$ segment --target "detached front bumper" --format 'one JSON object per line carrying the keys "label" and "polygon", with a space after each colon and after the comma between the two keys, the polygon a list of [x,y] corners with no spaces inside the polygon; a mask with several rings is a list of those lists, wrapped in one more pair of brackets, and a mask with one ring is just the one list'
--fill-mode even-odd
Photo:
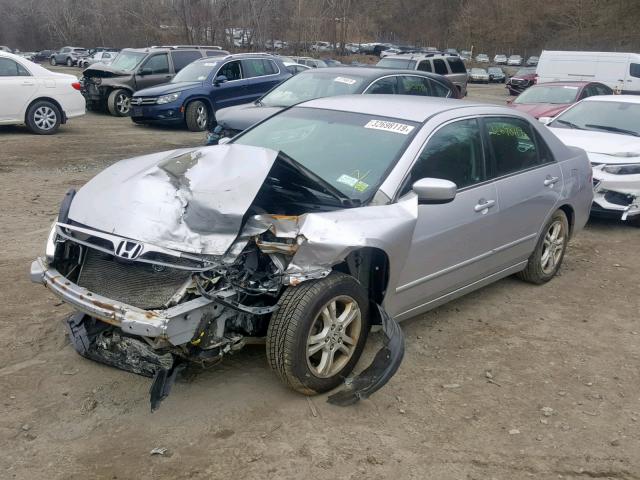
{"label": "detached front bumper", "polygon": [[31,263],[30,276],[32,282],[42,284],[63,301],[71,305],[81,312],[115,326],[119,327],[128,334],[166,340],[173,345],[180,345],[190,341],[193,337],[204,313],[212,305],[212,301],[203,297],[199,297],[164,310],[145,310],[110,299],[90,291],[69,281],[57,270],[49,267],[45,259],[41,257]]}

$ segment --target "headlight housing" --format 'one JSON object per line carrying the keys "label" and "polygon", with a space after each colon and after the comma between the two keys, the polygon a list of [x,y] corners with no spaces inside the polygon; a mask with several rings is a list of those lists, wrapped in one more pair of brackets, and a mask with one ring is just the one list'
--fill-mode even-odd
{"label": "headlight housing", "polygon": [[165,95],[158,97],[157,102],[157,104],[164,104],[173,102],[177,100],[180,95],[180,93],[174,93],[166,95]]}
{"label": "headlight housing", "polygon": [[632,164],[612,165],[607,165],[602,168],[603,171],[611,174],[622,175],[631,175],[640,174],[640,163],[636,164]]}

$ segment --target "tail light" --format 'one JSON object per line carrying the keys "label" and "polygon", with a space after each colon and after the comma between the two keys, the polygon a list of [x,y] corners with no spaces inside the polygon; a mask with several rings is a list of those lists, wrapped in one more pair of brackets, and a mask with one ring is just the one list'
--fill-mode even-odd
{"label": "tail light", "polygon": [[80,82],[73,82],[71,85],[74,89],[79,91],[81,90],[81,86]]}

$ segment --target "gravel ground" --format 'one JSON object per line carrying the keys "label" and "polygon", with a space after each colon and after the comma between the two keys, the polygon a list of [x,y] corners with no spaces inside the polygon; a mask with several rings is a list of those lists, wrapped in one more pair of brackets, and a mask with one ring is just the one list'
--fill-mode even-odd
{"label": "gravel ground", "polygon": [[[71,310],[44,289],[29,282],[27,272],[30,262],[43,251],[46,234],[66,189],[80,186],[110,163],[126,157],[201,143],[204,135],[178,130],[134,126],[129,119],[90,113],[65,125],[56,136],[33,136],[21,127],[0,127],[0,187],[1,191],[0,274],[6,281],[1,293],[0,353],[0,477],[27,479],[331,478],[344,479],[582,479],[593,478],[640,479],[640,254],[640,230],[618,222],[592,222],[571,242],[560,276],[539,288],[508,278],[402,324],[407,339],[404,363],[389,384],[371,398],[347,409],[326,404],[324,395],[308,399],[285,388],[268,368],[263,347],[248,348],[218,366],[180,381],[157,413],[149,413],[147,379],[80,358],[69,344],[61,322]],[[503,85],[471,86],[468,99],[504,103],[506,95]],[[379,337],[374,335],[366,357],[374,353]],[[165,449],[163,454],[150,455],[153,448]]]}

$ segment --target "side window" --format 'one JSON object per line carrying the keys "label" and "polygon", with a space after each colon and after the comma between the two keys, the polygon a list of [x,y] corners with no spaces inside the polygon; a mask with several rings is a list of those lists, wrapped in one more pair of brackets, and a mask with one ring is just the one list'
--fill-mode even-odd
{"label": "side window", "polygon": [[19,64],[13,60],[6,58],[0,58],[0,77],[26,76],[30,76],[29,72],[23,67]]}
{"label": "side window", "polygon": [[244,78],[251,78],[269,75],[274,73],[273,69],[267,60],[261,59],[248,59],[246,60],[242,60],[243,71],[244,73]]}
{"label": "side window", "polygon": [[390,77],[386,77],[378,80],[372,85],[368,89],[366,93],[371,94],[398,94],[397,76],[392,76]]}
{"label": "side window", "polygon": [[166,53],[162,54],[155,55],[151,57],[143,64],[141,68],[146,68],[151,70],[153,74],[158,74],[169,73],[168,57]]}
{"label": "side window", "polygon": [[640,78],[640,64],[636,63],[631,63],[630,66],[630,74],[631,76],[636,78]]}
{"label": "side window", "polygon": [[597,83],[596,88],[598,92],[598,95],[609,95],[613,94],[613,90],[607,86],[602,84],[598,84]]}
{"label": "side window", "polygon": [[432,88],[432,92],[433,96],[446,98],[447,97],[451,96],[452,93],[450,89],[444,85],[437,81],[431,81]]}
{"label": "side window", "polygon": [[431,64],[429,60],[424,60],[419,63],[417,68],[418,70],[432,73],[433,71]]}
{"label": "side window", "polygon": [[448,60],[449,66],[451,70],[452,73],[466,73],[466,68],[463,61],[461,59],[457,58],[449,58]]}
{"label": "side window", "polygon": [[443,75],[449,74],[445,63],[444,60],[440,59],[434,59],[433,61],[435,73]]}
{"label": "side window", "polygon": [[181,51],[172,51],[171,54],[174,66],[175,72],[176,73],[178,72],[187,65],[198,59],[202,57],[201,52],[197,51]]}
{"label": "side window", "polygon": [[264,65],[265,73],[267,75],[277,74],[279,73],[279,69],[278,67],[273,60],[267,59],[263,59],[262,61]]}
{"label": "side window", "polygon": [[63,48],[62,51],[62,53],[67,53],[71,51],[71,49],[69,48]]}
{"label": "side window", "polygon": [[242,74],[240,65],[240,61],[233,61],[229,62],[222,66],[217,75],[217,76],[224,75],[228,81],[238,80],[242,78]]}
{"label": "side window", "polygon": [[544,162],[544,158],[539,158],[538,150],[532,134],[531,126],[525,120],[504,117],[506,118],[490,118],[485,120],[485,124],[493,159],[491,171],[493,177],[498,177],[537,166]]}
{"label": "side window", "polygon": [[430,80],[426,78],[415,76],[398,76],[399,86],[400,86],[399,93],[405,95],[428,96],[432,96]]}
{"label": "side window", "polygon": [[413,166],[408,180],[403,189],[402,194],[409,192],[414,182],[422,178],[437,178],[449,180],[455,183],[459,189],[484,181],[485,177],[484,158],[480,130],[477,119],[468,119],[451,123],[443,127],[434,134],[428,142]]}

